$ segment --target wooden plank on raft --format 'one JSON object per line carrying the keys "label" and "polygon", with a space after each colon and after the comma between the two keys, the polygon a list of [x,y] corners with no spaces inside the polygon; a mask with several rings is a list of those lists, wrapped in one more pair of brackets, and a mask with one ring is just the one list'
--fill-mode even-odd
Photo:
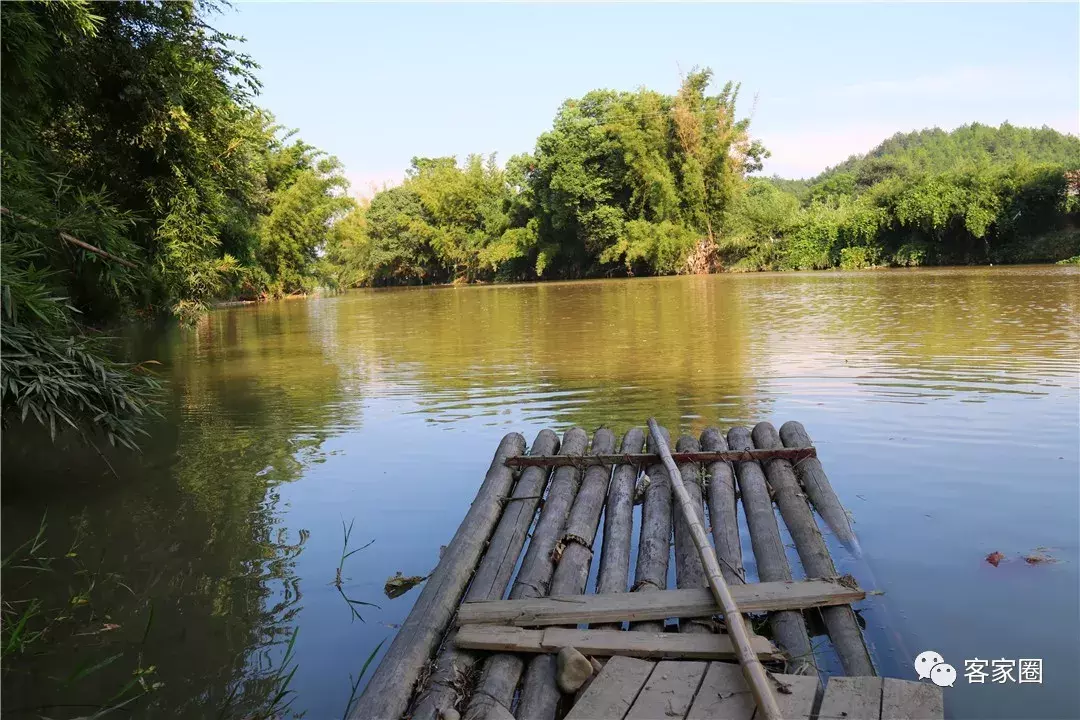
{"label": "wooden plank on raft", "polygon": [[[534,467],[523,470],[515,486],[512,497],[508,500],[487,548],[464,598],[464,602],[472,602],[501,599],[505,593],[546,486],[550,468]],[[461,678],[469,676],[478,658],[475,654],[463,651],[455,646],[452,634],[444,644],[425,687],[417,688],[418,694],[410,714],[412,720],[438,720],[447,711],[455,708],[460,699]],[[558,436],[550,430],[544,429],[538,433],[530,452],[544,454],[555,452],[559,446]]]}
{"label": "wooden plank on raft", "polygon": [[[789,461],[781,459],[771,459],[762,463],[777,505],[793,540],[807,577],[835,578],[838,574],[830,554]],[[854,612],[850,606],[836,606],[821,610],[822,617],[830,638],[846,673],[852,676],[871,676],[876,674],[870,655]],[[755,446],[764,449],[780,447],[781,441],[776,429],[769,423],[763,422],[753,427],[752,438]]]}
{"label": "wooden plank on raft", "polygon": [[[458,647],[503,652],[538,653],[553,653],[566,646],[574,647],[584,654],[603,656],[621,655],[649,658],[715,659],[735,658],[735,653],[730,637],[723,634],[689,634],[654,632],[606,630],[584,630],[556,627],[540,629],[527,629],[513,626],[493,625],[470,625],[460,628],[456,640]],[[751,635],[751,648],[760,658],[769,659],[776,657],[777,650],[767,638],[757,635]]]}
{"label": "wooden plank on raft", "polygon": [[648,680],[644,685],[626,716],[626,720],[653,720],[670,717],[683,718],[689,709],[708,666],[707,662],[661,661],[656,666]]}
{"label": "wooden plank on raft", "polygon": [[513,483],[513,472],[505,464],[506,459],[524,453],[525,440],[519,433],[509,433],[500,443],[480,489],[438,564],[426,582],[413,607],[353,708],[350,717],[359,720],[370,718],[398,718],[405,712],[422,668],[431,657],[444,634],[501,514],[503,501],[510,493]]}
{"label": "wooden plank on raft", "polygon": [[656,663],[646,660],[621,656],[616,656],[611,658],[588,688],[569,711],[563,720],[580,720],[619,719],[623,718],[653,671]]}
{"label": "wooden plank on raft", "polygon": [[[817,676],[775,674],[771,676],[777,681],[778,685],[777,699],[781,709],[783,718],[793,720],[802,720],[811,718],[821,687]],[[761,720],[756,715],[755,720]]]}
{"label": "wooden plank on raft", "polygon": [[943,688],[927,683],[901,680],[893,678],[883,678],[881,713],[881,720],[939,720],[944,718]]}
{"label": "wooden plank on raft", "polygon": [[[593,456],[572,458],[562,455],[551,455],[545,456],[533,455],[508,458],[505,463],[511,467],[548,466],[560,466],[573,465],[579,467],[598,465],[628,464],[636,466],[659,464],[660,456],[654,452],[638,453],[599,454]],[[782,448],[765,450],[757,449],[718,451],[698,451],[676,452],[672,453],[673,460],[679,464],[687,462],[701,463],[723,461],[731,462],[742,461],[757,461],[776,458],[798,461],[807,458],[816,457],[816,448],[812,447]]]}
{"label": "wooden plank on raft", "polygon": [[[593,555],[592,549],[612,469],[607,466],[592,466],[586,471],[575,499],[562,537],[554,552],[558,558],[549,593],[568,596],[584,593]],[[557,667],[554,655],[544,654],[530,659],[523,679],[516,716],[520,720],[554,720],[561,694],[556,684]],[[615,436],[609,429],[600,428],[595,432],[590,453],[609,453],[614,450]]]}
{"label": "wooden plank on raft", "polygon": [[[672,617],[707,617],[721,612],[709,590],[702,588],[658,591],[653,593],[616,593],[601,595],[567,596],[521,600],[470,602],[461,604],[456,621],[459,625],[489,623],[530,626],[648,620],[657,620]],[[764,612],[846,604],[864,599],[865,591],[849,587],[829,578],[799,581],[754,583],[732,587],[731,592],[740,609],[749,612]]]}
{"label": "wooden plank on raft", "polygon": [[[574,497],[577,493],[581,476],[581,470],[572,466],[563,466],[555,471],[550,482],[549,489],[517,575],[510,590],[510,599],[535,598],[547,595],[554,570],[553,551],[564,530]],[[466,720],[485,720],[491,713],[502,714],[508,713],[525,665],[521,657],[509,654],[500,654],[488,658],[465,714]],[[560,452],[570,455],[583,455],[588,443],[588,437],[583,429],[574,427],[564,433]]]}
{"label": "wooden plank on raft", "polygon": [[[687,720],[753,720],[757,713],[751,692],[739,667],[733,663],[712,662],[687,716]],[[777,689],[776,697],[784,720],[807,720],[811,715],[819,688],[817,676],[774,674],[769,675]]]}
{"label": "wooden plank on raft", "polygon": [[756,708],[753,696],[739,665],[725,662],[711,663],[687,716],[687,720],[752,720]]}
{"label": "wooden plank on raft", "polygon": [[879,720],[881,716],[882,690],[882,678],[870,676],[847,677],[835,676],[830,678],[826,687],[818,714],[819,720]]}

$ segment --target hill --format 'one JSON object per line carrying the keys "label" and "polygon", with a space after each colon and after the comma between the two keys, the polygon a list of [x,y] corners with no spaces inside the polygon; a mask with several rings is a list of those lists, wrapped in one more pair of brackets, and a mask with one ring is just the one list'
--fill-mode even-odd
{"label": "hill", "polygon": [[999,127],[973,123],[950,131],[934,128],[893,135],[865,154],[852,156],[836,166],[826,170],[809,182],[812,186],[842,173],[855,176],[858,185],[868,187],[889,174],[938,173],[969,168],[998,168],[1018,163],[1063,165],[1070,169],[1080,168],[1080,138],[1047,127],[1037,128],[1019,127],[1004,123]]}

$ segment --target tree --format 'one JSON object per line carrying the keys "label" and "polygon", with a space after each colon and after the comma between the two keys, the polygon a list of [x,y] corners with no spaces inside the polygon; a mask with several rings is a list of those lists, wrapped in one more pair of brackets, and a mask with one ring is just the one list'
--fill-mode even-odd
{"label": "tree", "polygon": [[146,365],[126,366],[110,360],[117,352],[97,331],[127,317],[170,314],[188,322],[198,317],[212,300],[236,292],[254,295],[311,288],[318,252],[349,205],[339,164],[299,141],[292,142],[252,100],[259,89],[253,61],[233,49],[238,38],[214,30],[206,21],[217,9],[210,2],[139,2],[91,3],[84,0],[0,4],[3,145],[0,153],[4,182],[2,253],[3,420],[34,418],[53,428],[68,426],[103,429],[110,441],[132,446],[157,384],[143,375]]}

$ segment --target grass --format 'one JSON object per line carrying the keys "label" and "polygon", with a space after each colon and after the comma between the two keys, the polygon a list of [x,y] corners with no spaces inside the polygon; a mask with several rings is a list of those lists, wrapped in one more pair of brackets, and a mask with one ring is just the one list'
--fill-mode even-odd
{"label": "grass", "polygon": [[[77,526],[75,538],[61,559],[47,554],[48,521],[46,511],[42,516],[36,533],[0,561],[6,594],[0,605],[0,666],[5,677],[20,666],[24,658],[42,652],[41,645],[50,635],[57,634],[64,627],[91,621],[96,616],[92,607],[92,599],[101,579],[128,589],[114,574],[103,575],[84,566],[78,550],[81,539],[81,528]],[[18,595],[31,585],[31,580],[12,588],[10,575],[16,571],[35,573],[54,574],[59,561],[69,564],[72,576],[81,580],[78,589],[71,589],[68,603],[59,607],[48,607],[38,596],[11,601],[12,594]],[[138,660],[130,680],[101,704],[84,706],[95,710],[85,718],[97,719],[119,710],[161,687],[162,683],[153,680],[156,667],[143,667],[143,650],[153,618],[152,605],[139,646]],[[100,659],[88,658],[74,668],[66,678],[59,681],[60,688],[68,688],[77,685],[123,658],[123,651]],[[98,631],[74,633],[73,637],[95,635],[117,629],[120,625],[104,624]],[[60,706],[43,706],[18,710],[38,713]]]}
{"label": "grass", "polygon": [[[26,659],[47,652],[72,652],[72,646],[50,647],[50,638],[72,640],[80,644],[97,642],[91,639],[121,628],[106,615],[103,624],[99,598],[117,586],[139,597],[118,575],[88,568],[80,554],[82,527],[76,527],[76,537],[62,554],[49,553],[49,517],[44,513],[33,536],[0,559],[0,568],[3,572],[4,595],[0,605],[0,660],[5,678],[10,671],[26,672]],[[120,670],[115,691],[103,701],[78,705],[81,720],[91,720],[123,714],[136,717],[139,710],[131,706],[161,688],[156,666],[144,661],[144,652],[154,624],[154,604],[148,600],[145,624],[133,650],[119,650],[115,643],[110,651],[93,653],[56,678],[56,693],[47,702],[62,702],[61,695],[92,682],[103,672],[111,675]],[[299,666],[295,655],[299,628],[294,628],[286,641],[283,633],[274,645],[285,644],[280,662],[254,675],[247,673],[232,685],[224,702],[215,708],[220,719],[270,720],[304,715],[291,709],[298,693],[293,687]],[[365,620],[356,609],[360,606],[380,606],[351,598],[346,595],[345,561],[375,541],[350,549],[354,525],[343,522],[343,544],[333,583],[349,607],[351,620]],[[34,595],[34,578],[43,574],[76,579],[54,604]],[[355,703],[363,680],[386,640],[372,649],[355,679],[349,674],[350,692],[345,708],[346,717]],[[31,717],[46,717],[72,705],[44,705],[36,707],[6,708]],[[303,530],[300,544],[286,548],[295,552],[307,537]],[[126,663],[132,663],[131,675],[123,676]]]}
{"label": "grass", "polygon": [[[351,684],[351,690],[349,698],[342,716],[342,720],[347,720],[350,711],[356,699],[356,695],[361,681],[370,665],[385,642],[385,639],[377,644],[363,664],[357,677]],[[350,673],[350,681],[352,677]]]}
{"label": "grass", "polygon": [[342,519],[343,537],[343,545],[335,577],[331,584],[334,585],[350,610],[352,620],[358,619],[362,622],[366,622],[357,609],[358,606],[367,606],[382,609],[377,604],[356,600],[347,596],[343,587],[346,580],[343,575],[345,562],[348,558],[373,544],[374,539],[363,545],[350,551],[349,546],[355,520],[351,520],[348,525]]}
{"label": "grass", "polygon": [[354,554],[372,545],[375,541],[374,539],[358,548],[351,551],[348,550],[349,543],[355,520],[351,520],[348,526],[345,525],[344,520],[342,520],[343,533],[344,537],[342,552],[336,572],[336,576],[333,584],[340,589],[344,581],[343,576],[343,572],[345,561]]}

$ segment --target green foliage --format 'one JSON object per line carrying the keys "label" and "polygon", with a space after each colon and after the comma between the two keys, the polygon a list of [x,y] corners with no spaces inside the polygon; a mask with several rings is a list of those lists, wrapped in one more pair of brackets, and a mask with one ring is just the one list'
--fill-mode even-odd
{"label": "green foliage", "polygon": [[658,274],[674,274],[680,272],[684,267],[699,238],[698,233],[668,221],[653,223],[643,220],[632,220],[626,224],[618,244],[608,249],[609,257],[601,256],[601,261],[607,261],[611,258],[623,259],[629,269],[636,265],[648,267]]}
{"label": "green foliage", "polygon": [[711,70],[691,71],[674,97],[643,89],[636,92],[594,91],[562,105],[550,130],[539,137],[533,154],[513,157],[502,171],[490,157],[470,156],[460,168],[453,158],[416,159],[403,185],[380,192],[346,222],[349,230],[332,239],[327,250],[332,285],[520,280],[617,273],[670,273],[715,269],[716,250],[732,207],[745,189],[745,174],[760,168],[765,149],[748,137],[748,121],[734,115],[738,86],[728,82],[714,95],[708,94]]}
{"label": "green foliage", "polygon": [[[257,297],[314,289],[320,250],[333,232],[334,222],[351,208],[339,163],[285,133],[251,101],[258,88],[253,61],[233,49],[238,38],[213,30],[205,20],[216,10],[212,3],[97,3],[67,0],[59,2],[5,3],[0,7],[4,200],[3,237],[3,422],[33,417],[55,432],[58,427],[97,428],[111,441],[132,446],[157,384],[116,361],[97,329],[131,317],[166,313],[193,322],[214,299],[230,295]],[[99,248],[103,254],[82,250],[70,237]]]}
{"label": "green foliage", "polygon": [[795,214],[791,210],[801,197],[778,180],[757,181],[735,207],[729,224],[736,236],[720,247],[739,269],[818,269],[837,266],[851,268],[885,265],[914,266],[927,264],[1056,261],[1080,251],[1080,233],[1076,232],[1080,199],[1068,190],[1065,173],[1080,165],[1080,139],[1050,130],[972,125],[947,133],[937,130],[895,136],[865,156],[854,158],[810,181],[801,193],[803,207]]}
{"label": "green foliage", "polygon": [[814,184],[821,184],[836,175],[851,175],[863,187],[870,187],[886,177],[914,173],[936,174],[971,167],[1000,167],[1020,163],[1041,163],[1060,164],[1070,168],[1080,167],[1080,144],[1076,137],[1048,128],[1022,128],[1005,123],[997,127],[974,123],[949,132],[936,128],[907,133],[897,133],[864,155],[854,156],[815,179]]}
{"label": "green foliage", "polygon": [[291,178],[272,192],[270,213],[259,218],[257,225],[258,242],[256,256],[261,267],[272,277],[271,288],[275,295],[312,289],[318,252],[328,240],[328,229],[352,207],[352,201],[342,193],[348,185],[340,173],[341,165],[335,158],[315,158],[314,153],[306,152],[296,159],[290,167],[294,171]]}
{"label": "green foliage", "polygon": [[954,263],[1054,261],[1077,253],[1080,196],[1068,193],[1065,172],[1080,165],[1080,140],[1051,130],[970,125],[948,133],[936,129],[892,137],[864,156],[855,157],[811,180],[749,177],[768,153],[748,136],[748,121],[735,119],[736,85],[729,83],[710,96],[711,72],[694,70],[673,97],[645,89],[632,92],[598,90],[565,102],[531,154],[516,156],[501,171],[490,158],[470,157],[462,167],[452,158],[416,159],[403,185],[378,193],[368,206],[351,212],[326,248],[326,283],[340,287],[370,284],[457,282],[716,271],[724,266],[737,270],[856,268]]}
{"label": "green foliage", "polygon": [[334,285],[465,282],[492,279],[510,271],[535,243],[534,225],[510,228],[514,189],[509,185],[508,174],[497,166],[494,158],[472,155],[460,167],[454,158],[415,158],[404,184],[378,193],[367,206],[357,208],[342,221],[326,247]]}

